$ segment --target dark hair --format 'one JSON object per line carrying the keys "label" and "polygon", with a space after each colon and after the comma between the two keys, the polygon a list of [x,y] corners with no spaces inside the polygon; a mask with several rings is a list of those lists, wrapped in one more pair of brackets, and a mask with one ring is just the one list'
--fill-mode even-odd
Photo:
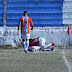
{"label": "dark hair", "polygon": [[29,42],[32,40],[34,39],[29,39]]}
{"label": "dark hair", "polygon": [[24,17],[25,15],[27,12],[28,11],[24,11]]}

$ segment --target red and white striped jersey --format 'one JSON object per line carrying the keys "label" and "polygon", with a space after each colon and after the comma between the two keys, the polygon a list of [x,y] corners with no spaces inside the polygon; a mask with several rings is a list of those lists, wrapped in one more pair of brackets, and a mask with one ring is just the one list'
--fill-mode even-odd
{"label": "red and white striped jersey", "polygon": [[38,37],[30,41],[29,46],[37,46],[35,45],[39,46],[37,45],[41,46],[45,45],[45,39],[40,37]]}
{"label": "red and white striped jersey", "polygon": [[27,32],[25,33],[30,34],[30,23],[32,23],[32,19],[31,18],[27,16],[22,16],[24,17],[21,17],[19,22],[21,22],[21,33]]}
{"label": "red and white striped jersey", "polygon": [[32,46],[39,45],[39,38],[41,37],[38,37],[30,41],[29,46]]}

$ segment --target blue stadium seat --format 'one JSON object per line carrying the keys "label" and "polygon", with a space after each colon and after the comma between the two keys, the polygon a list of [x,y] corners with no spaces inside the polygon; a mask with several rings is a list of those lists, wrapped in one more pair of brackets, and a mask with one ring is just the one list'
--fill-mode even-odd
{"label": "blue stadium seat", "polygon": [[55,12],[62,12],[61,8],[62,10],[62,7],[10,7],[6,9],[9,11],[7,12],[16,12],[14,13],[19,12],[21,12],[22,14],[22,12],[27,10],[29,14],[30,13],[34,13],[33,12],[35,13],[38,12],[42,13],[40,12],[44,13],[42,12],[50,12],[48,13]]}
{"label": "blue stadium seat", "polygon": [[62,6],[62,3],[64,2],[8,2],[8,7],[58,7]]}
{"label": "blue stadium seat", "polygon": [[1,3],[3,1],[1,0],[0,0]]}
{"label": "blue stadium seat", "polygon": [[[49,19],[61,19],[62,17],[62,13],[28,13],[28,16],[32,18],[33,19],[46,19],[44,18]],[[8,19],[13,19],[11,18],[15,19],[13,18],[17,19],[21,19],[19,18],[23,16],[23,13],[8,13],[7,16]]]}
{"label": "blue stadium seat", "polygon": [[2,19],[0,19],[0,26],[4,26],[2,24]]}
{"label": "blue stadium seat", "polygon": [[7,15],[7,26],[18,26],[20,17],[24,16],[23,15],[23,12],[26,11],[28,11],[28,16],[32,18],[34,25],[35,26],[64,26],[62,23],[62,12],[63,0],[8,0]]}
{"label": "blue stadium seat", "polygon": [[0,2],[0,7],[2,7],[2,2]]}
{"label": "blue stadium seat", "polygon": [[2,4],[0,7],[0,13],[4,12],[3,11]]}
{"label": "blue stadium seat", "polygon": [[40,2],[45,1],[43,2],[48,1],[64,1],[62,0],[8,0],[9,2],[12,1],[22,1],[26,2],[24,1],[29,2]]}
{"label": "blue stadium seat", "polygon": [[[64,26],[64,24],[34,24],[34,27],[42,27],[53,26]],[[11,27],[17,27],[19,25],[17,24],[9,24],[6,26]]]}
{"label": "blue stadium seat", "polygon": [[2,21],[3,11],[3,7],[2,0],[0,0],[0,26],[2,26],[2,23],[3,19]]}
{"label": "blue stadium seat", "polygon": [[[32,19],[34,24],[61,24],[62,23],[62,19]],[[19,19],[8,19],[7,22],[9,24],[16,24],[18,26],[17,24],[19,24]]]}
{"label": "blue stadium seat", "polygon": [[3,13],[0,13],[0,19],[2,19]]}
{"label": "blue stadium seat", "polygon": [[28,11],[28,13],[39,13],[37,12],[41,13],[45,12],[50,13],[55,13],[62,12],[62,8],[60,7],[53,7],[55,8],[51,7],[9,7],[8,9],[7,7],[8,13],[23,13],[24,11]]}

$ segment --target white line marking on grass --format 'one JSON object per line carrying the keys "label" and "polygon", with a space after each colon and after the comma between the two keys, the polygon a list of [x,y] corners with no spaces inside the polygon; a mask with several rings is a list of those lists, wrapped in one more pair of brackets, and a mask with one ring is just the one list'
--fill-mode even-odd
{"label": "white line marking on grass", "polygon": [[65,51],[66,41],[65,39],[65,43],[64,48],[62,52],[63,58],[67,67],[68,67],[68,71],[71,72],[72,72],[71,69],[70,63],[69,63],[67,59],[66,60]]}

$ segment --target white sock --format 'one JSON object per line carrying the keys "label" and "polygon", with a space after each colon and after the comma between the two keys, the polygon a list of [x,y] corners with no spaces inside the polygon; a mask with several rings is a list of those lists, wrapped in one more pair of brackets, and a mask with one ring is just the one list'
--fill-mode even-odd
{"label": "white sock", "polygon": [[28,50],[29,44],[29,40],[27,40],[26,43],[26,47]]}
{"label": "white sock", "polygon": [[24,41],[22,41],[22,44],[25,51],[25,48],[26,42]]}
{"label": "white sock", "polygon": [[51,43],[43,46],[45,47],[43,48],[47,48],[53,44]]}
{"label": "white sock", "polygon": [[51,49],[44,49],[44,51],[51,51]]}

